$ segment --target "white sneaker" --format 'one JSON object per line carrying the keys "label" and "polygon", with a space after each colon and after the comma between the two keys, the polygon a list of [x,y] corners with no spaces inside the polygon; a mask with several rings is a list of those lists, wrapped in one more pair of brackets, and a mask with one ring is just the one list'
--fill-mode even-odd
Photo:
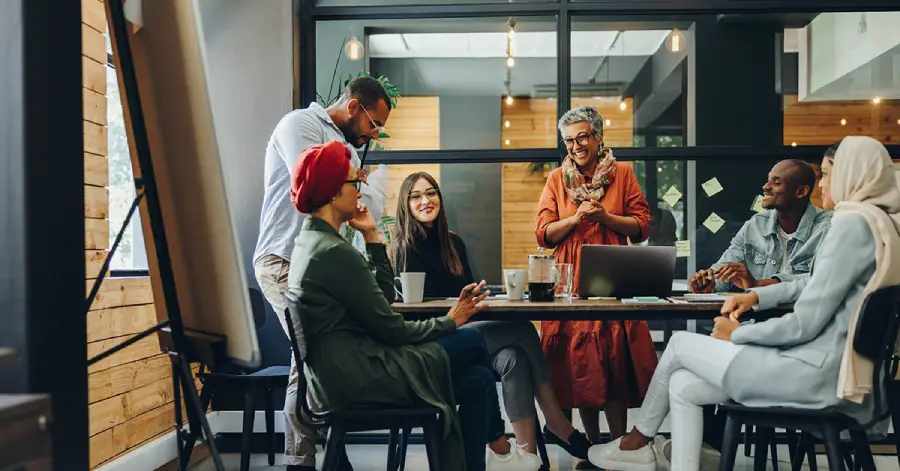
{"label": "white sneaker", "polygon": [[509,439],[511,452],[505,455],[500,455],[488,448],[486,460],[486,471],[538,471],[543,464],[537,455],[526,452],[522,446],[517,445],[515,439]]}
{"label": "white sneaker", "polygon": [[661,435],[656,435],[650,444],[653,450],[657,460],[657,471],[670,471],[671,465],[670,458],[671,460],[671,440]]}
{"label": "white sneaker", "polygon": [[592,446],[589,451],[588,456],[591,463],[597,467],[615,471],[657,471],[657,461],[656,456],[651,445],[646,446],[637,450],[627,451],[620,450],[620,444],[622,439],[619,438],[611,442],[605,444]]}
{"label": "white sneaker", "polygon": [[[671,466],[671,440],[667,439],[663,436],[657,435],[652,442],[657,458],[657,471],[669,471]],[[701,449],[699,468],[700,471],[717,471],[718,469],[721,456],[719,452],[704,442]]]}

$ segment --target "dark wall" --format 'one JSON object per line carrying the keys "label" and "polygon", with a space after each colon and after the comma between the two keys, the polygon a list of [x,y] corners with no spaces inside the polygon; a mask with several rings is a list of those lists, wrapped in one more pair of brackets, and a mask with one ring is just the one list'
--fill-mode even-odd
{"label": "dark wall", "polygon": [[[282,116],[292,109],[292,90],[293,86],[291,0],[270,0],[262,3],[243,0],[200,0],[201,21],[207,55],[207,71],[216,136],[224,173],[229,205],[236,231],[249,287],[257,288],[253,266],[253,257],[259,229],[259,218],[264,189],[263,174],[265,150],[270,134]],[[270,306],[266,302],[267,322],[258,332],[264,366],[290,363],[290,353],[288,341]],[[235,401],[220,397],[213,406],[217,408],[241,409],[240,397]]]}
{"label": "dark wall", "polygon": [[[485,279],[489,284],[502,284],[501,254],[502,236],[500,204],[502,187],[501,164],[441,164],[441,188],[445,198],[449,227],[460,235],[466,243],[472,268],[476,277]],[[440,96],[440,139],[441,149],[498,148],[500,143],[500,105],[497,98],[492,100],[480,97]]]}

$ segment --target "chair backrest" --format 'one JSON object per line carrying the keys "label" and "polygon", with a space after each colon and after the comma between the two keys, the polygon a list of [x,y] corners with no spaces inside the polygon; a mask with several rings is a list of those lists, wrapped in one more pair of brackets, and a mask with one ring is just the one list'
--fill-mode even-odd
{"label": "chair backrest", "polygon": [[895,352],[900,324],[900,286],[890,286],[871,293],[864,299],[854,334],[853,348],[859,354],[873,361],[874,366],[873,379],[873,396],[875,407],[875,414],[871,423],[866,425],[873,425],[888,415],[889,409],[882,401],[882,396],[897,375],[898,359]]}
{"label": "chair backrest", "polygon": [[285,295],[286,307],[284,314],[286,322],[288,334],[291,342],[292,351],[294,356],[299,377],[298,382],[297,403],[296,405],[297,415],[300,421],[309,426],[311,424],[305,421],[307,417],[316,417],[310,409],[306,400],[308,390],[306,380],[304,366],[307,357],[308,349],[305,337],[302,315],[299,300],[292,293],[288,292]]}

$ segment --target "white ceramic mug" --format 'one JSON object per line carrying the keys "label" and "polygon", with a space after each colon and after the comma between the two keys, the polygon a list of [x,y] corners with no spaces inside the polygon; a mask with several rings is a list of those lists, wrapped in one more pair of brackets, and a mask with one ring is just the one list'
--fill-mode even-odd
{"label": "white ceramic mug", "polygon": [[526,282],[527,270],[504,270],[504,274],[507,296],[507,300],[524,300],[524,293]]}
{"label": "white ceramic mug", "polygon": [[399,280],[401,284],[401,289],[396,291],[402,298],[404,303],[419,303],[423,301],[424,293],[425,273],[415,272],[404,272],[394,280]]}

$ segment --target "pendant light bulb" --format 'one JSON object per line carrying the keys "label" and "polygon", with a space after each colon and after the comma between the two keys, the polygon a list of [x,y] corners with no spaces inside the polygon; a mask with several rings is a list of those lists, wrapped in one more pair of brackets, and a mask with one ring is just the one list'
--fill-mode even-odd
{"label": "pendant light bulb", "polygon": [[670,33],[666,40],[666,46],[669,51],[674,53],[678,53],[683,51],[686,45],[685,35],[675,27]]}
{"label": "pendant light bulb", "polygon": [[514,57],[510,56],[507,58],[506,65],[510,68],[515,66],[515,61]]}
{"label": "pendant light bulb", "polygon": [[508,95],[505,101],[507,105],[512,105],[514,101],[513,97],[510,95]]}
{"label": "pendant light bulb", "polygon": [[363,44],[354,36],[349,40],[345,46],[344,51],[346,57],[352,61],[356,61],[361,59],[364,55],[365,50]]}

